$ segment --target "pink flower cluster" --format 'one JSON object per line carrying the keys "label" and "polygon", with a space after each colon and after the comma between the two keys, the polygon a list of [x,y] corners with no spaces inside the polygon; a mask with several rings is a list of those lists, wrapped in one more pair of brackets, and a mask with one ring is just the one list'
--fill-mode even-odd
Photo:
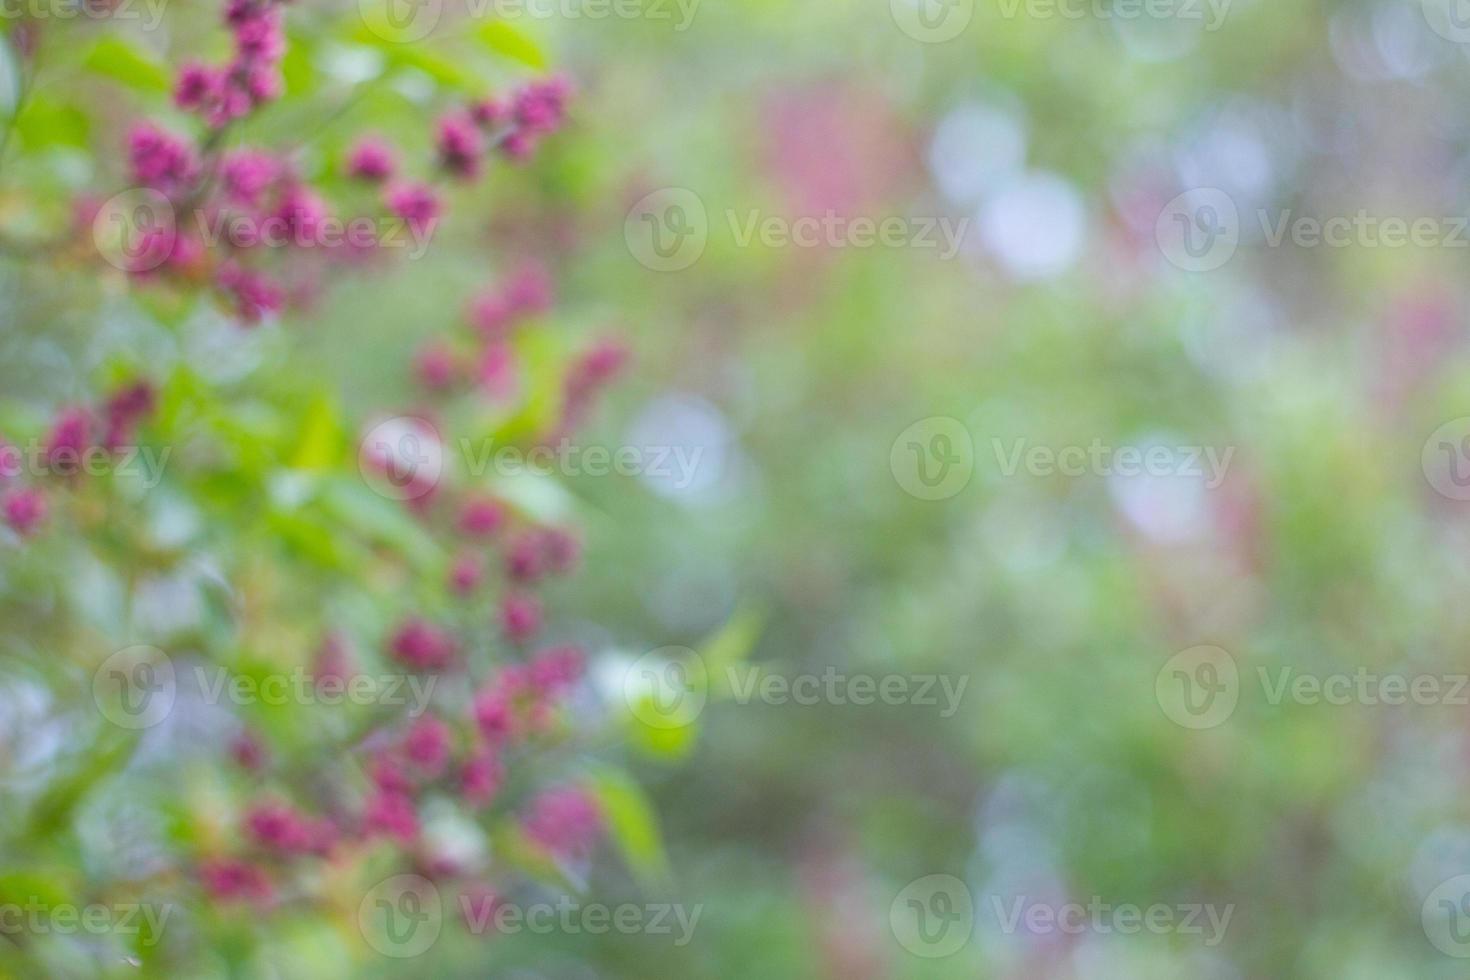
{"label": "pink flower cluster", "polygon": [[[149,382],[138,381],[120,387],[105,399],[99,410],[77,405],[63,407],[56,414],[42,443],[41,456],[45,471],[33,477],[50,476],[64,482],[74,481],[81,474],[84,456],[95,451],[112,455],[134,443],[138,425],[155,409],[156,393]],[[0,441],[0,516],[11,529],[23,537],[35,533],[48,515],[50,508],[46,494],[37,479],[28,485],[18,482],[24,471],[20,451]]]}
{"label": "pink flower cluster", "polygon": [[[503,666],[471,699],[469,715],[457,721],[433,708],[416,717],[384,724],[360,742],[366,782],[355,805],[336,805],[328,815],[315,816],[273,795],[265,795],[242,812],[245,845],[237,855],[202,858],[198,868],[203,887],[217,898],[267,903],[277,894],[276,879],[300,860],[333,860],[348,850],[387,840],[413,854],[416,866],[440,877],[456,877],[463,871],[422,837],[420,811],[425,796],[457,798],[469,811],[479,811],[496,802],[505,783],[507,754],[554,730],[557,713],[583,674],[584,657],[579,648],[564,646],[543,649],[524,661]],[[584,857],[598,839],[603,824],[595,801],[574,785],[555,785],[531,799],[519,819],[527,838],[557,857]],[[313,669],[318,687],[332,680],[340,687],[356,674],[340,636],[325,639]],[[270,779],[269,754],[256,736],[246,733],[231,743],[231,755],[255,779]],[[394,633],[394,653],[407,636],[412,647],[450,642],[446,635],[420,625]]]}
{"label": "pink flower cluster", "polygon": [[182,67],[175,85],[174,100],[180,108],[198,113],[211,128],[218,128],[247,115],[263,104],[279,97],[281,90],[280,65],[286,46],[280,11],[271,0],[229,0],[225,19],[234,37],[234,57],[224,67],[214,67],[195,62]]}
{"label": "pink flower cluster", "polygon": [[[354,237],[334,233],[329,244],[317,232],[333,217],[326,200],[301,177],[290,161],[256,149],[225,150],[226,128],[281,95],[280,68],[286,49],[281,0],[228,0],[224,18],[233,40],[233,56],[222,66],[191,62],[180,69],[173,90],[175,104],[203,119],[207,133],[197,144],[146,121],[129,133],[127,159],[133,184],[164,194],[177,211],[185,204],[214,226],[231,230],[208,246],[177,213],[175,225],[156,220],[138,230],[123,266],[141,280],[184,286],[208,282],[242,324],[251,325],[316,295],[322,262],[362,262],[380,253],[377,247],[389,235],[368,231]],[[434,175],[469,181],[481,176],[486,156],[497,146],[508,158],[521,159],[564,121],[571,86],[562,78],[532,81],[513,92],[505,104],[489,99],[449,111],[436,124]],[[417,238],[429,235],[445,209],[433,182],[401,178],[393,149],[381,139],[365,136],[347,154],[345,170],[355,180],[381,185],[378,215],[363,215],[373,230],[379,217],[399,218]],[[313,258],[305,263],[299,251],[273,269],[265,268],[270,250],[258,247],[263,243],[310,248]],[[425,376],[447,379],[448,362],[426,363]]]}

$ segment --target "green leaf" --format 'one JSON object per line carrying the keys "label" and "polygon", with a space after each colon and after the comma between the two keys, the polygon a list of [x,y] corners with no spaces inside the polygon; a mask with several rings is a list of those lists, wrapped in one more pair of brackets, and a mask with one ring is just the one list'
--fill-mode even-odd
{"label": "green leaf", "polygon": [[764,627],[765,615],[749,607],[737,611],[721,628],[705,639],[698,650],[710,681],[710,695],[716,697],[724,697],[729,693],[717,679],[729,677],[729,668],[747,659],[754,648]]}
{"label": "green leaf", "polygon": [[166,92],[170,87],[170,76],[168,70],[137,45],[117,35],[109,35],[98,40],[83,61],[84,67],[93,72],[113,79],[136,90]]}
{"label": "green leaf", "polygon": [[492,20],[484,23],[476,32],[478,39],[494,53],[543,71],[547,66],[548,60],[538,44],[521,30],[504,21]]}
{"label": "green leaf", "polygon": [[17,133],[28,149],[37,150],[60,145],[79,147],[87,147],[89,127],[88,120],[83,112],[74,106],[54,101],[36,93],[27,101],[15,123]]}
{"label": "green leaf", "polygon": [[332,469],[340,460],[342,455],[343,433],[340,417],[335,404],[330,398],[323,394],[314,397],[306,410],[300,424],[301,435],[296,447],[290,458],[290,464],[293,468],[310,471],[320,471]]}
{"label": "green leaf", "polygon": [[624,773],[616,769],[606,768],[594,772],[588,779],[587,787],[599,803],[612,840],[618,847],[630,869],[645,887],[661,887],[668,883],[669,867],[656,814],[640,787]]}

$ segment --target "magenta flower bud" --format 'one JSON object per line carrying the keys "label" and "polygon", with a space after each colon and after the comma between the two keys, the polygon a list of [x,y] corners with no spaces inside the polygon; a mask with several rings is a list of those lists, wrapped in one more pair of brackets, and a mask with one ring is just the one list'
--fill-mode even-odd
{"label": "magenta flower bud", "polygon": [[553,693],[569,687],[581,677],[584,667],[585,659],[581,650],[574,646],[562,646],[542,650],[533,657],[530,666],[531,683],[541,693]]}
{"label": "magenta flower bud", "polygon": [[487,537],[493,535],[504,524],[506,516],[504,506],[494,499],[482,497],[466,501],[460,513],[458,528],[465,533],[478,537]]}
{"label": "magenta flower bud", "polygon": [[232,203],[248,207],[257,207],[264,195],[276,181],[284,168],[267,153],[251,150],[241,150],[227,154],[223,159],[221,169],[221,186],[224,197]]}
{"label": "magenta flower bud", "polygon": [[497,745],[511,737],[514,730],[514,720],[508,697],[498,688],[493,686],[483,690],[477,694],[473,702],[473,713],[476,724],[483,736],[493,745]]}
{"label": "magenta flower bud", "polygon": [[386,204],[391,212],[405,221],[417,234],[430,229],[439,216],[439,201],[432,189],[422,185],[404,184],[389,189],[386,198]]}
{"label": "magenta flower bud", "polygon": [[515,643],[522,643],[528,640],[540,629],[542,618],[541,603],[533,596],[521,593],[510,593],[503,598],[501,610],[501,626],[508,640]]}
{"label": "magenta flower bud", "polygon": [[6,524],[18,534],[24,536],[31,535],[45,519],[48,511],[45,499],[40,492],[32,488],[23,488],[6,492],[0,500],[0,504]]}
{"label": "magenta flower bud", "polygon": [[559,787],[545,790],[533,800],[522,822],[523,829],[529,838],[554,854],[567,857],[584,856],[595,843],[603,828],[602,815],[595,801],[584,791],[575,787]]}
{"label": "magenta flower bud", "polygon": [[527,84],[515,93],[512,100],[512,114],[515,122],[522,130],[535,134],[542,134],[554,131],[562,125],[566,111],[566,104],[570,96],[570,84],[560,76]]}
{"label": "magenta flower bud", "polygon": [[517,269],[505,285],[505,301],[516,315],[537,315],[550,309],[554,301],[554,290],[550,274],[541,263],[529,262]]}
{"label": "magenta flower bud", "polygon": [[448,666],[455,652],[455,643],[447,633],[421,619],[413,618],[401,625],[390,640],[390,653],[398,661],[418,670],[432,670],[441,669]]}
{"label": "magenta flower bud", "polygon": [[471,179],[479,174],[484,147],[481,134],[473,119],[467,115],[454,113],[439,120],[436,144],[440,164],[447,172],[464,179]]}
{"label": "magenta flower bud", "polygon": [[364,827],[368,835],[385,835],[405,844],[412,843],[419,833],[418,816],[412,799],[405,794],[379,790],[368,798],[363,817]]}
{"label": "magenta flower bud", "polygon": [[460,791],[466,802],[477,807],[483,806],[491,802],[499,791],[504,779],[504,767],[498,755],[494,750],[486,748],[476,752],[463,766],[460,775]]}
{"label": "magenta flower bud", "polygon": [[484,576],[484,565],[477,556],[467,554],[457,558],[451,569],[449,580],[451,589],[458,595],[467,596],[473,593],[482,583]]}
{"label": "magenta flower bud", "polygon": [[506,122],[509,118],[510,112],[509,107],[502,102],[493,98],[486,98],[472,103],[469,107],[470,118],[479,126],[487,130],[495,128]]}
{"label": "magenta flower bud", "polygon": [[382,182],[392,177],[396,169],[392,150],[384,141],[370,136],[358,141],[348,153],[346,164],[346,172],[351,178],[372,182]]}
{"label": "magenta flower bud", "polygon": [[415,722],[405,736],[403,747],[406,758],[428,779],[436,778],[443,770],[448,760],[450,748],[450,730],[447,724],[434,716],[426,714]]}
{"label": "magenta flower bud", "polygon": [[223,82],[222,76],[216,70],[195,62],[184,64],[180,70],[173,93],[175,104],[182,109],[192,111],[202,109],[214,103],[218,98]]}
{"label": "magenta flower bud", "polygon": [[200,879],[206,891],[216,898],[223,900],[244,900],[259,904],[269,903],[273,895],[272,885],[265,871],[257,866],[238,859],[219,859],[202,862],[199,868]]}
{"label": "magenta flower bud", "polygon": [[541,577],[544,571],[543,554],[539,537],[534,531],[527,531],[518,536],[510,545],[505,558],[505,570],[508,577],[517,582],[525,584],[533,582]]}
{"label": "magenta flower bud", "polygon": [[457,365],[453,351],[448,345],[438,342],[431,342],[420,349],[415,360],[415,370],[421,384],[428,389],[441,391],[451,387],[456,379]]}
{"label": "magenta flower bud", "polygon": [[73,475],[80,471],[83,455],[91,445],[92,418],[84,408],[72,407],[60,411],[46,440],[45,459],[51,470],[59,475]]}

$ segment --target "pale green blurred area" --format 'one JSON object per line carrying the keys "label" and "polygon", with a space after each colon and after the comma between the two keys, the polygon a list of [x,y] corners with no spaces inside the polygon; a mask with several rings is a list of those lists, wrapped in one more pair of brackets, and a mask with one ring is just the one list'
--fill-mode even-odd
{"label": "pale green blurred area", "polygon": [[[450,229],[422,261],[335,288],[300,322],[299,366],[336,390],[348,412],[415,399],[404,369],[421,341],[447,328],[459,300],[497,273],[456,243],[495,240],[508,268],[518,253],[549,259],[559,279],[558,327],[575,337],[620,330],[635,348],[634,368],[583,437],[590,444],[680,443],[703,453],[694,490],[623,478],[571,478],[569,508],[586,526],[587,569],[563,600],[630,656],[670,645],[695,646],[742,609],[760,610],[765,627],[750,657],[776,673],[935,674],[968,681],[958,712],[943,718],[936,707],[710,703],[694,732],[628,750],[661,816],[675,883],[660,899],[703,908],[688,945],[661,935],[448,937],[420,961],[349,963],[311,922],[264,954],[281,976],[1028,978],[1456,977],[1465,967],[1433,946],[1420,914],[1437,884],[1470,871],[1465,705],[1270,704],[1257,673],[1461,675],[1466,672],[1466,504],[1435,494],[1420,463],[1429,433],[1469,411],[1464,247],[1272,247],[1252,239],[1220,270],[1188,273],[1164,259],[1153,226],[1166,201],[1191,187],[1225,186],[1245,213],[1463,217],[1470,136],[1462,116],[1470,52],[1432,32],[1417,3],[1233,4],[1219,30],[1129,27],[1102,17],[1008,17],[1003,0],[981,0],[958,38],[927,45],[902,32],[886,2],[701,2],[682,31],[673,0],[661,0],[671,19],[511,18],[579,83],[574,123],[541,167],[495,177],[487,227]],[[1034,445],[1234,447],[1222,485],[1003,472],[1000,457],[1018,438]],[[968,222],[962,250],[741,245],[738,227],[754,213],[788,220],[832,207],[854,217],[921,216]],[[1225,936],[1006,932],[1001,911],[1015,900],[1231,908]],[[1171,722],[1155,691],[1169,657],[1203,643],[1229,650],[1241,670],[1240,705],[1222,725],[1196,732]],[[955,495],[933,502],[906,494],[889,463],[895,439],[918,419],[958,418],[973,438],[974,477]],[[694,191],[710,219],[703,256],[680,272],[646,269],[624,235],[630,206],[667,186]],[[974,898],[974,935],[952,955],[926,959],[904,945],[890,915],[908,883],[935,873],[957,876]],[[1005,223],[999,202],[1021,173],[1052,175],[1050,205]],[[387,95],[353,111],[389,134],[421,124],[412,106]],[[991,128],[945,147],[935,133],[976,111]],[[1034,278],[1016,273],[1029,247],[1056,260]],[[607,902],[649,900],[613,873]],[[4,371],[6,385],[35,385],[35,367]],[[53,321],[58,333],[86,337],[92,323]]]}

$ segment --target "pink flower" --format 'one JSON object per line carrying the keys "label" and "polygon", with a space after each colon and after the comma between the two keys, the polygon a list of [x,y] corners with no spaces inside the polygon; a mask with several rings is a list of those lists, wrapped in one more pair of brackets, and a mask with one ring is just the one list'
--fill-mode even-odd
{"label": "pink flower", "polygon": [[406,758],[416,765],[424,776],[431,779],[437,777],[443,770],[448,760],[450,748],[450,731],[448,725],[436,717],[426,714],[416,721],[405,736],[403,748]]}
{"label": "pink flower", "polygon": [[244,900],[260,903],[268,902],[272,898],[273,891],[270,881],[264,870],[255,865],[237,859],[219,859],[202,862],[199,868],[200,879],[204,887],[213,897],[224,900]]}
{"label": "pink flower", "polygon": [[492,745],[496,745],[513,735],[514,721],[509,700],[501,689],[491,686],[479,692],[473,702],[473,711],[476,724],[483,735]]}
{"label": "pink flower", "polygon": [[491,802],[500,789],[504,779],[504,767],[497,753],[490,749],[481,749],[468,759],[460,772],[460,789],[465,801],[474,806],[483,806]]}
{"label": "pink flower", "polygon": [[245,820],[246,826],[253,838],[261,845],[285,853],[297,854],[318,851],[328,844],[331,836],[326,827],[318,825],[294,811],[291,807],[278,803],[263,803],[252,807],[248,812]]}
{"label": "pink flower", "polygon": [[523,130],[535,134],[549,133],[560,127],[565,118],[566,104],[570,96],[570,85],[564,77],[554,77],[546,80],[529,83],[514,94],[512,102],[512,114],[517,125]]}
{"label": "pink flower", "polygon": [[356,673],[346,642],[340,634],[334,631],[326,634],[314,656],[311,672],[316,686],[321,687],[324,682],[330,682],[334,685],[345,685],[346,681]]}
{"label": "pink flower", "polygon": [[419,380],[425,387],[435,390],[442,390],[451,386],[455,380],[457,366],[453,350],[445,344],[438,342],[429,342],[419,352],[414,363]]}
{"label": "pink flower", "polygon": [[278,312],[284,305],[285,298],[283,290],[263,274],[246,268],[234,262],[225,262],[216,273],[216,283],[231,300],[237,315],[244,324],[251,325],[257,324],[267,315]]}
{"label": "pink flower", "polygon": [[539,537],[535,532],[527,531],[518,536],[511,544],[506,554],[505,567],[506,573],[512,580],[522,583],[530,583],[541,577],[544,571],[542,550]]}
{"label": "pink flower", "polygon": [[576,787],[558,787],[544,791],[535,798],[522,822],[524,831],[529,838],[554,854],[565,856],[581,856],[588,852],[602,831],[603,824],[601,812],[596,804],[586,792]]}
{"label": "pink flower", "polygon": [[105,404],[105,433],[101,445],[109,451],[115,451],[133,441],[134,431],[138,422],[153,411],[156,396],[152,385],[145,381],[140,381],[114,392]]}
{"label": "pink flower", "polygon": [[356,179],[372,182],[379,182],[391,178],[396,169],[392,152],[389,146],[380,139],[369,137],[359,140],[348,154],[346,168],[349,176]]}
{"label": "pink flower", "polygon": [[128,139],[128,157],[132,179],[139,184],[157,190],[166,195],[172,196],[183,190],[197,177],[199,166],[192,149],[181,139],[149,123],[141,123],[131,130]]}
{"label": "pink flower", "polygon": [[192,111],[202,109],[211,104],[217,99],[222,85],[222,78],[216,70],[196,62],[185,63],[180,70],[173,93],[175,103],[179,108]]}
{"label": "pink flower", "polygon": [[580,557],[580,543],[572,533],[558,528],[545,528],[539,532],[538,541],[542,558],[549,570],[556,573],[564,574],[574,569]]}
{"label": "pink flower", "polygon": [[321,226],[329,217],[326,205],[314,191],[302,185],[295,185],[287,189],[275,213],[285,224],[292,244],[301,247],[309,247],[319,243]]}
{"label": "pink flower", "polygon": [[380,754],[373,759],[370,768],[371,775],[374,785],[385,792],[407,794],[413,791],[413,783],[401,759],[394,755],[386,752]]}
{"label": "pink flower", "polygon": [[262,197],[279,176],[282,168],[274,158],[263,152],[251,150],[240,150],[228,154],[224,157],[221,168],[221,185],[224,196],[230,202],[248,207],[257,207]]}
{"label": "pink flower", "polygon": [[501,609],[501,624],[506,636],[511,642],[520,643],[529,639],[540,629],[542,617],[541,605],[534,596],[521,593],[510,593],[503,598]]}
{"label": "pink flower", "polygon": [[517,365],[514,353],[509,344],[503,341],[495,341],[486,345],[480,357],[478,368],[479,380],[486,394],[497,400],[507,400],[515,393],[518,378]]}
{"label": "pink flower", "polygon": [[25,536],[31,534],[47,516],[47,504],[40,492],[32,488],[23,488],[6,492],[0,500],[0,507],[3,511],[5,522],[18,534]]}
{"label": "pink flower", "polygon": [[450,571],[450,585],[454,592],[462,596],[472,594],[482,583],[484,575],[484,567],[478,556],[466,554],[456,559]]}
{"label": "pink flower", "polygon": [[72,475],[80,470],[83,456],[91,444],[92,418],[84,408],[72,407],[60,411],[46,440],[45,458],[48,465],[54,472],[63,475]]}
{"label": "pink flower", "polygon": [[369,834],[383,834],[396,839],[405,844],[410,843],[417,837],[419,829],[418,817],[412,799],[401,793],[379,790],[369,798],[364,811],[364,827]]}
{"label": "pink flower", "polygon": [[386,203],[391,212],[405,221],[416,233],[431,229],[439,214],[439,202],[432,189],[422,185],[403,184],[392,188],[387,192]]}
{"label": "pink flower", "polygon": [[249,772],[258,772],[264,767],[266,760],[266,750],[260,741],[248,731],[243,731],[230,742],[230,755],[237,765]]}
{"label": "pink flower", "polygon": [[453,175],[467,179],[477,176],[480,170],[480,163],[484,148],[480,132],[474,120],[466,114],[455,113],[444,117],[439,121],[436,145],[441,166]]}
{"label": "pink flower", "polygon": [[468,320],[475,329],[489,339],[501,339],[514,316],[514,310],[504,297],[497,290],[479,295],[471,302],[468,312]]}
{"label": "pink flower", "polygon": [[514,162],[521,162],[533,155],[540,139],[534,132],[522,129],[514,131],[506,135],[499,144],[499,148],[505,157]]}
{"label": "pink flower", "polygon": [[520,315],[533,315],[543,313],[553,305],[554,294],[551,276],[542,264],[529,261],[516,270],[507,283],[505,289],[505,300],[513,312]]}
{"label": "pink flower", "polygon": [[479,126],[486,129],[492,129],[500,125],[509,118],[509,109],[504,103],[492,98],[487,98],[472,103],[469,107],[470,118]]}
{"label": "pink flower", "polygon": [[574,684],[582,675],[585,659],[581,650],[573,645],[543,649],[533,657],[530,666],[531,683],[542,693],[553,693]]}
{"label": "pink flower", "polygon": [[421,670],[441,669],[449,665],[455,651],[455,643],[448,634],[421,619],[413,618],[401,625],[390,640],[390,650],[395,659],[411,667]]}
{"label": "pink flower", "polygon": [[485,497],[478,497],[467,501],[460,512],[459,527],[462,532],[478,537],[487,537],[493,535],[503,524],[506,516],[504,506],[496,499]]}

